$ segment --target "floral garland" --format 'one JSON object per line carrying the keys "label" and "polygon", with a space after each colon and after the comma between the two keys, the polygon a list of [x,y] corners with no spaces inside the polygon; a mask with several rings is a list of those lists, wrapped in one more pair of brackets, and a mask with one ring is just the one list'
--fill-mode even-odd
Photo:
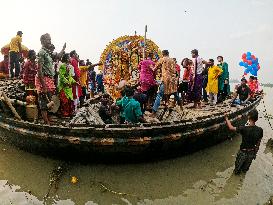
{"label": "floral garland", "polygon": [[[119,97],[119,92],[116,88],[121,80],[125,80],[131,84],[135,84],[139,78],[138,65],[143,59],[144,37],[135,35],[136,36],[123,36],[116,39],[111,42],[106,48],[102,54],[100,60],[104,64],[100,68],[104,74],[104,82],[107,92],[115,99]],[[161,52],[158,46],[151,40],[147,39],[145,49],[145,55],[153,53],[153,61],[158,61],[161,56]]]}

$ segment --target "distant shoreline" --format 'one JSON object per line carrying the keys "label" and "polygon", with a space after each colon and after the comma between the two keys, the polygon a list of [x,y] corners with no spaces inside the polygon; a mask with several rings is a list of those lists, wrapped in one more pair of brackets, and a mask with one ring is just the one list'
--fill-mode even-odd
{"label": "distant shoreline", "polygon": [[271,83],[262,83],[261,85],[264,87],[268,87],[273,88],[273,84]]}
{"label": "distant shoreline", "polygon": [[[273,88],[273,84],[271,83],[261,83],[261,86],[266,87],[268,87]],[[236,83],[234,84],[239,84],[240,82],[240,81],[236,79],[234,79],[230,80],[230,83],[233,84]]]}

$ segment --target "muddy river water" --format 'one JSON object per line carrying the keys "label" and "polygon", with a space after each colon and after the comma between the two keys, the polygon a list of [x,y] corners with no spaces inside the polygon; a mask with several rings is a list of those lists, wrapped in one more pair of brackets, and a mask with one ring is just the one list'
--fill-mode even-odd
{"label": "muddy river water", "polygon": [[[270,139],[273,135],[273,130],[269,127],[268,119],[264,117],[264,106],[261,102],[258,108],[260,115],[258,125],[264,128],[264,136],[256,159],[252,164],[246,175],[236,176],[232,174],[234,166],[235,157],[241,141],[239,136],[212,147],[200,151],[193,154],[177,158],[160,161],[134,164],[84,164],[70,163],[65,165],[66,170],[61,174],[56,189],[53,185],[47,198],[44,198],[49,189],[51,171],[64,164],[63,162],[25,152],[6,144],[0,142],[0,205],[9,205],[54,204],[63,205],[78,204],[82,205],[101,204],[185,204],[189,205],[228,204],[245,204],[249,205],[264,204],[273,194],[273,143]],[[273,114],[273,89],[266,88],[265,104],[268,114]],[[77,183],[70,182],[73,175],[78,179]]]}

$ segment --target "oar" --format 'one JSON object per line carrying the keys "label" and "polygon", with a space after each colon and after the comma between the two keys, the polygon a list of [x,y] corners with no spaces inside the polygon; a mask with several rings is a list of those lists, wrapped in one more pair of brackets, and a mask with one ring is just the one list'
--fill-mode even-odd
{"label": "oar", "polygon": [[3,91],[0,91],[0,96],[3,96],[5,101],[12,112],[14,114],[15,118],[19,120],[20,122],[22,120],[20,116],[17,112],[13,105],[12,104],[10,100],[7,96]]}

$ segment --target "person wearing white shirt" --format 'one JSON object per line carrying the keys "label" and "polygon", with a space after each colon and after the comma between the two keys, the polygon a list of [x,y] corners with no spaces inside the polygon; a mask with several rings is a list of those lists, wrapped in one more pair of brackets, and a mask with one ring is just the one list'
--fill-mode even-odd
{"label": "person wearing white shirt", "polygon": [[205,61],[199,56],[198,51],[199,50],[195,49],[191,51],[193,63],[194,64],[193,69],[193,84],[191,88],[192,96],[191,94],[191,99],[194,103],[194,104],[193,108],[197,108],[201,109],[202,88],[203,82],[203,78],[202,74],[203,70],[203,64],[207,64],[207,62]]}

